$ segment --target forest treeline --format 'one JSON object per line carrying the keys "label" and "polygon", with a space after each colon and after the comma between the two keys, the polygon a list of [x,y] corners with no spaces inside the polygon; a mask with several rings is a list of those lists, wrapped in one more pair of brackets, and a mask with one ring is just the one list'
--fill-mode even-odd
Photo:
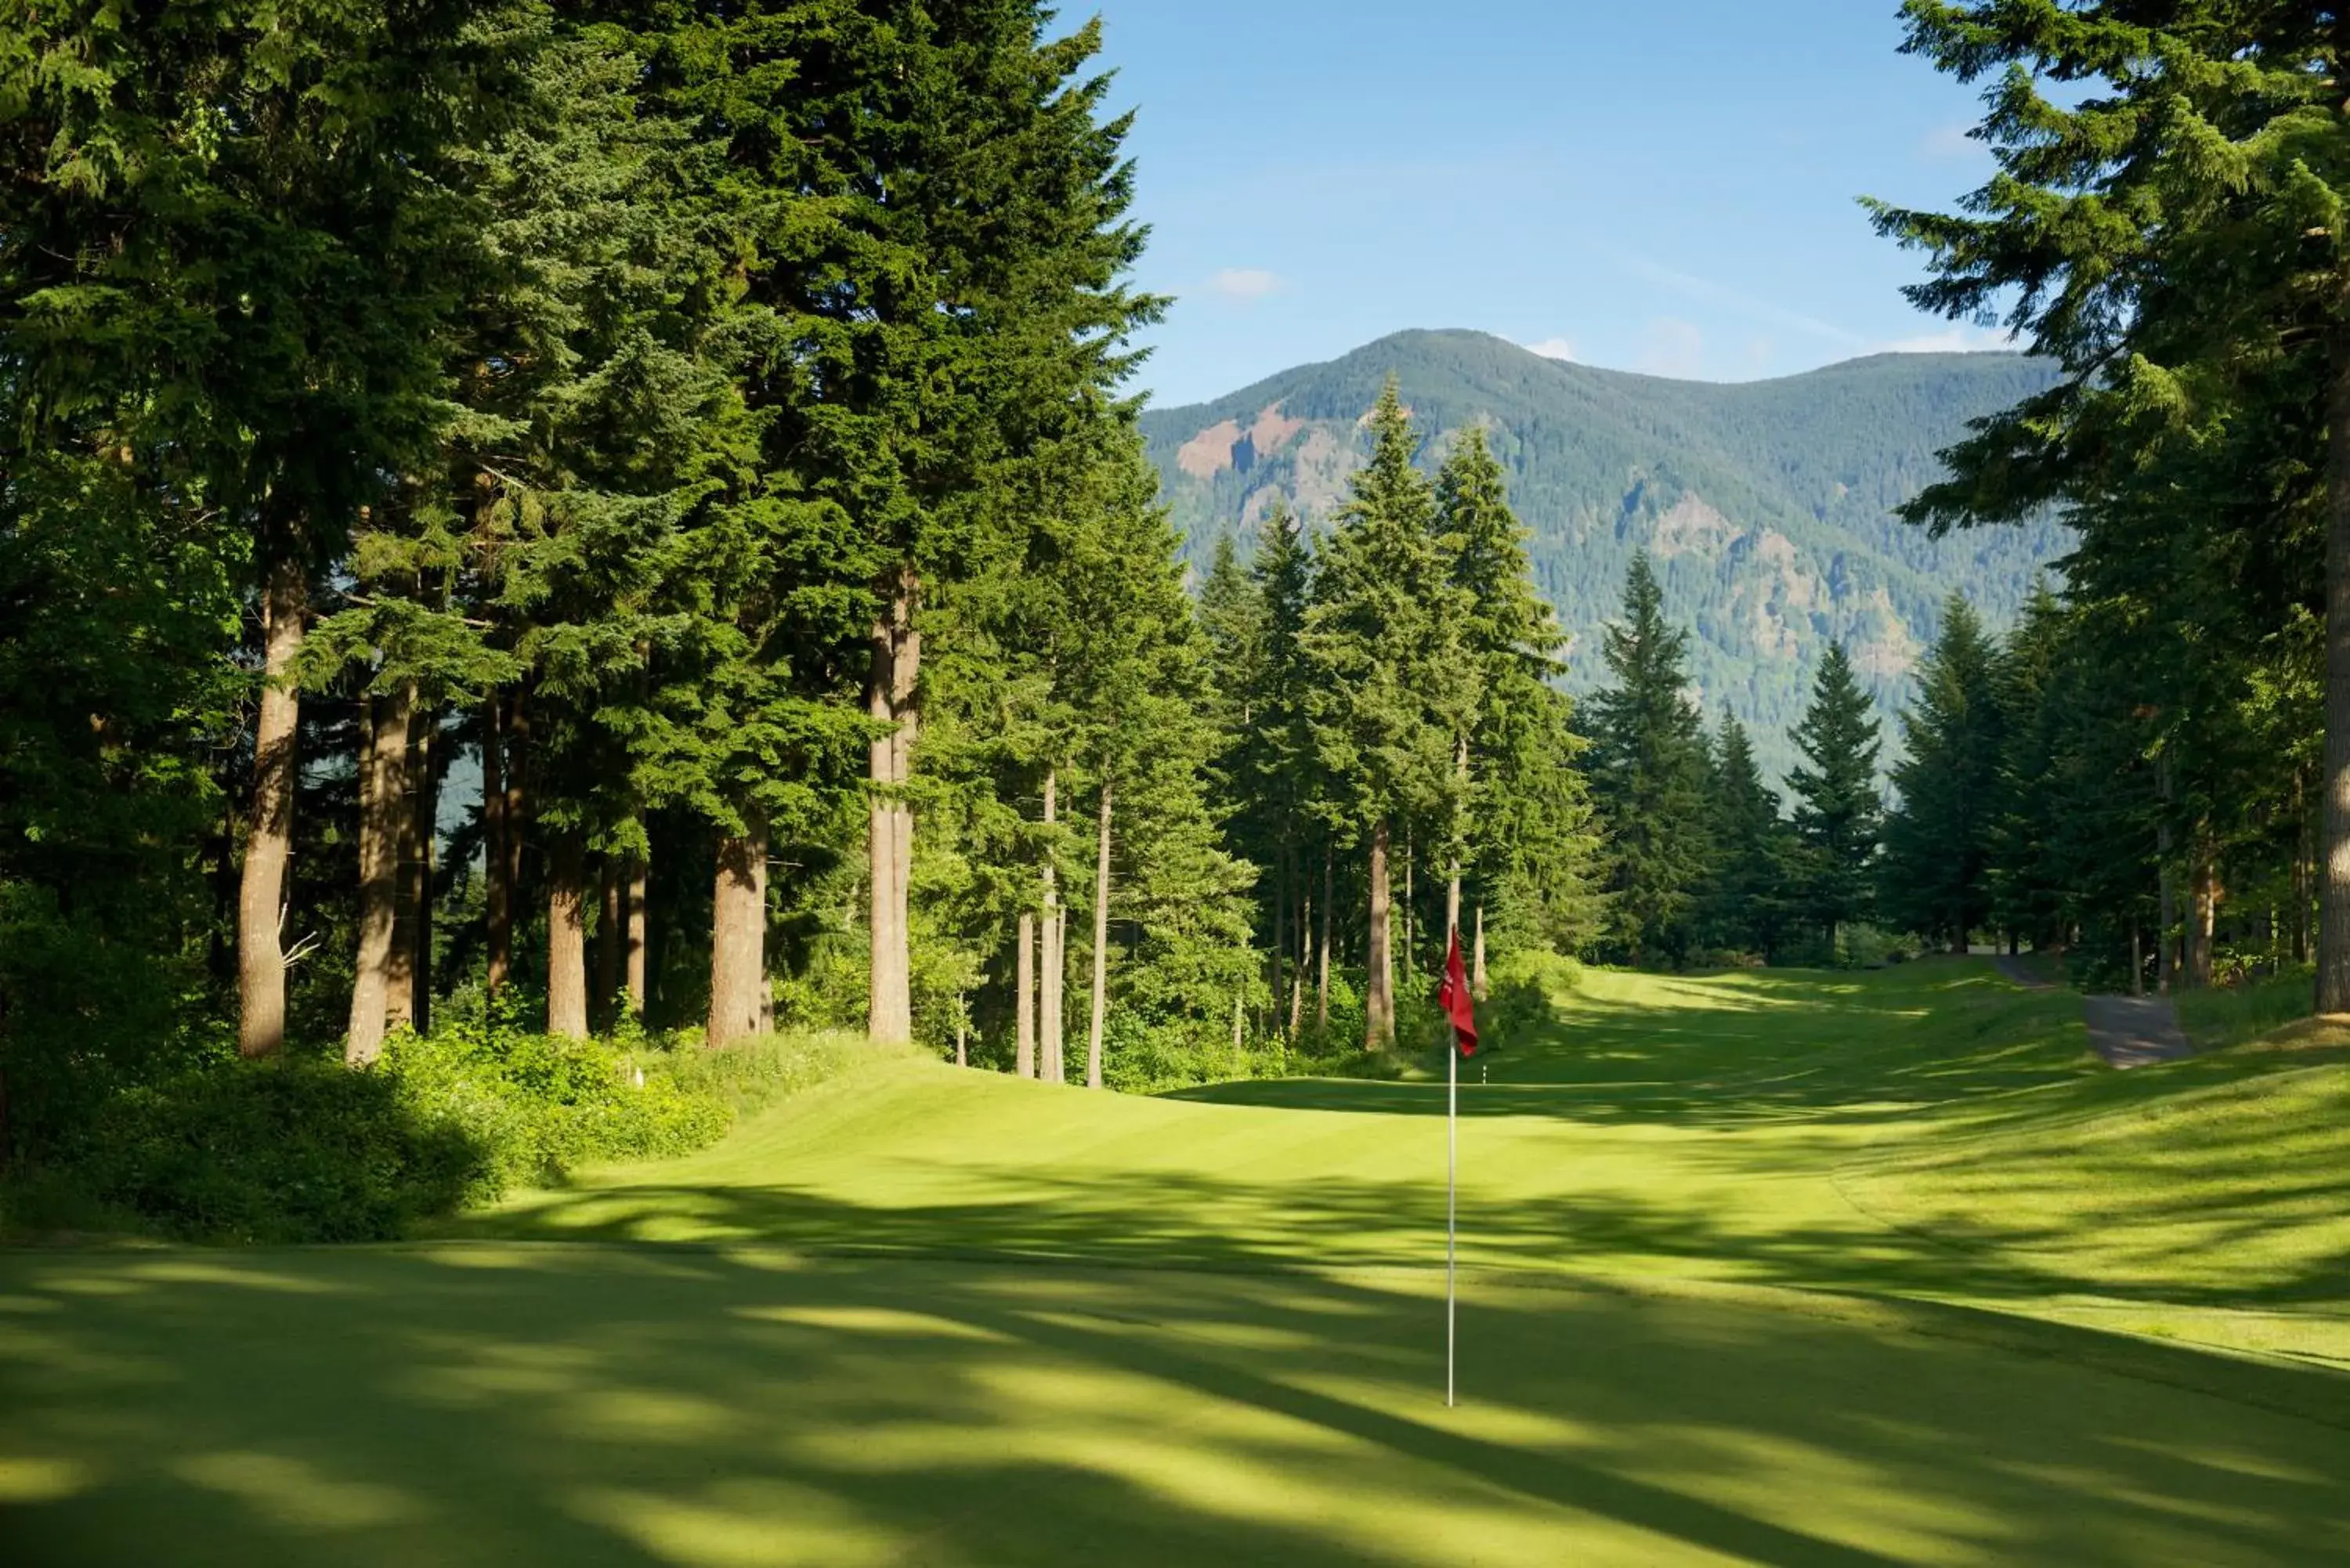
{"label": "forest treeline", "polygon": [[[64,1137],[124,1095],[287,1056],[429,1074],[400,1041],[462,1034],[464,1073],[502,1038],[693,1034],[714,1048],[789,1028],[847,1027],[1054,1081],[1149,1083],[1315,1042],[1392,1043],[1397,1002],[1389,888],[1400,889],[1403,967],[1426,966],[1431,888],[1490,918],[1495,941],[1571,947],[1589,846],[1549,616],[1534,595],[1497,463],[1468,447],[1431,480],[1394,399],[1345,517],[1191,593],[1136,428],[1130,335],[1162,307],[1128,281],[1143,240],[1093,25],[1061,33],[1034,0],[935,7],[879,0],[733,5],[448,4],[0,8],[0,110],[13,177],[0,192],[0,360],[11,410],[0,494],[0,1063],[19,1151]],[[569,1081],[590,1057],[556,1055],[531,1081]]]}
{"label": "forest treeline", "polygon": [[[1372,450],[1326,529],[1275,505],[1246,561],[1226,543],[1191,582],[1138,434],[1132,338],[1164,306],[1129,281],[1145,238],[1093,26],[1058,33],[1040,0],[294,4],[132,8],[0,0],[0,1099],[14,1152],[178,1139],[279,1062],[338,1063],[299,1105],[336,1106],[404,1072],[405,1094],[570,1096],[501,1170],[687,1144],[720,1125],[709,1073],[642,1057],[564,1041],[754,1043],[780,1030],[843,1029],[1044,1080],[1136,1088],[1420,1047],[1440,1035],[1427,996],[1456,927],[1484,990],[1492,953],[1643,963],[1871,961],[1892,932],[2065,947],[2107,983],[2192,983],[2319,953],[2321,1002],[2350,1011],[2350,682],[2323,628],[2350,623],[2350,334],[2316,280],[2350,275],[2350,240],[2320,158],[2341,134],[2299,64],[2330,57],[2330,36],[2224,19],[2160,38],[2092,8],[2062,42],[2034,28],[2072,7],[1911,5],[1915,46],[1969,76],[2013,61],[2112,86],[2065,108],[2002,76],[1984,130],[2004,171],[1965,218],[1880,210],[1939,269],[1919,300],[1965,315],[2002,300],[2066,379],[1981,425],[1908,513],[1929,528],[2064,514],[2080,546],[2002,637],[1954,600],[1893,737],[1838,647],[1819,660],[1784,777],[1766,778],[1746,729],[1691,702],[1688,635],[1644,555],[1600,643],[1601,688],[1578,709],[1561,691],[1565,635],[1536,588],[1503,461],[1477,431],[1416,429],[1391,380],[1367,421]],[[2199,126],[2235,182],[2186,182],[2166,152]],[[161,1191],[227,1146],[187,1144],[124,1184]],[[412,1168],[484,1180],[411,1137]]]}

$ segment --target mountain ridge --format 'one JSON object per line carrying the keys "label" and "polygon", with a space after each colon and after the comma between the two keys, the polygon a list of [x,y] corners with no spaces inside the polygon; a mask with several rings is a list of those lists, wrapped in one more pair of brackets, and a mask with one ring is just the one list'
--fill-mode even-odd
{"label": "mountain ridge", "polygon": [[1799,715],[1811,674],[1829,640],[1844,641],[1888,722],[1911,692],[1915,661],[1939,628],[1943,598],[1960,588],[1995,627],[2004,627],[2069,536],[2053,519],[1933,540],[1893,516],[1893,509],[1941,473],[1939,452],[1963,436],[1968,424],[2052,383],[2054,367],[2017,354],[1878,354],[1761,382],[1697,383],[1549,359],[1482,332],[1416,330],[1390,335],[1333,360],[1288,369],[1204,403],[1145,411],[1142,431],[1188,552],[1201,562],[1222,534],[1247,540],[1276,490],[1318,529],[1330,525],[1364,451],[1360,422],[1391,371],[1422,432],[1421,462],[1431,469],[1470,423],[1482,425],[1508,472],[1537,578],[1570,637],[1569,690],[1586,691],[1600,682],[1596,633],[1614,612],[1632,552],[1651,551],[1675,621],[1691,630],[1691,680],[1711,722],[1726,709],[1755,730],[1758,753],[1779,773],[1793,759],[1783,733]]}

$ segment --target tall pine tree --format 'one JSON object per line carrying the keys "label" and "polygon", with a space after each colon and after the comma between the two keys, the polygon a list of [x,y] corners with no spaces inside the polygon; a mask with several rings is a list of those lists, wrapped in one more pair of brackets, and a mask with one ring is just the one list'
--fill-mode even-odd
{"label": "tall pine tree", "polygon": [[1393,965],[1390,946],[1390,852],[1399,823],[1447,815],[1459,785],[1455,745],[1471,722],[1473,692],[1458,651],[1463,595],[1448,582],[1434,533],[1435,495],[1413,462],[1415,437],[1392,377],[1371,416],[1372,454],[1352,479],[1350,498],[1326,545],[1305,637],[1313,679],[1307,695],[1319,770],[1332,785],[1324,807],[1336,834],[1367,847],[1367,1049],[1394,1044]]}
{"label": "tall pine tree", "polygon": [[1825,935],[1833,953],[1844,926],[1868,919],[1874,908],[1874,869],[1881,832],[1882,805],[1877,776],[1880,724],[1841,644],[1830,643],[1816,676],[1812,701],[1791,738],[1805,762],[1787,776],[1795,803],[1792,817],[1800,846],[1797,897],[1800,915]]}
{"label": "tall pine tree", "polygon": [[1692,940],[1690,918],[1712,855],[1707,821],[1705,744],[1700,715],[1687,696],[1687,631],[1667,624],[1660,588],[1645,551],[1637,554],[1627,574],[1622,617],[1605,630],[1602,652],[1613,681],[1591,698],[1591,784],[1607,836],[1605,889],[1610,899],[1607,929],[1609,946],[1633,963],[1685,957]]}
{"label": "tall pine tree", "polygon": [[1999,815],[2001,768],[2005,751],[2004,713],[1999,692],[1997,652],[1967,600],[1954,594],[1944,606],[1941,629],[1918,669],[1917,702],[1901,715],[1906,753],[1891,773],[1898,802],[1885,821],[1881,911],[1888,923],[1941,940],[1954,951],[1964,952],[1970,934],[1990,920],[1994,906],[1988,868]]}

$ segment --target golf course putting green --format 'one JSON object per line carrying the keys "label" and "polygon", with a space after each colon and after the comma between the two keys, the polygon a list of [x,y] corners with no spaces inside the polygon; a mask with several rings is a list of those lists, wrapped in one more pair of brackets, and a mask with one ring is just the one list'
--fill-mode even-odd
{"label": "golf course putting green", "polygon": [[694,1158],[603,1171],[402,1246],[276,1251],[100,1250],[0,1252],[0,1563],[28,1564],[2316,1564],[2350,1562],[2350,1408],[2343,1232],[2345,1065],[2326,1051],[2207,1059],[2115,1075],[2085,1059],[2075,1001],[2021,993],[1974,964],[1936,964],[1879,976],[1589,977],[1550,1036],[1494,1059],[1492,1084],[1464,1086],[1461,1407],[1441,1404],[1441,1090],[1331,1080],[1240,1085],[1163,1101],[1103,1096],[881,1060],[773,1110]]}

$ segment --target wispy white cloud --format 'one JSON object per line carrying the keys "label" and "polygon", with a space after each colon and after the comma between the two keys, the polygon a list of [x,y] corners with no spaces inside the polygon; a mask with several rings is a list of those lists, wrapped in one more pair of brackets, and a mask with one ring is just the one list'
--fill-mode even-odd
{"label": "wispy white cloud", "polygon": [[1574,344],[1565,337],[1555,337],[1523,345],[1529,351],[1538,356],[1557,360],[1574,361],[1577,357]]}
{"label": "wispy white cloud", "polygon": [[2013,333],[1959,326],[1936,333],[1923,334],[1886,342],[1877,346],[1877,352],[1902,353],[1960,353],[2012,351],[2023,346]]}
{"label": "wispy white cloud", "polygon": [[1211,289],[1221,296],[1236,300],[1252,301],[1262,299],[1280,290],[1284,281],[1275,272],[1259,268],[1225,268],[1216,273],[1210,281]]}
{"label": "wispy white cloud", "polygon": [[1705,347],[1704,334],[1695,324],[1676,318],[1659,317],[1648,323],[1642,334],[1638,363],[1639,369],[1655,375],[1685,379],[1698,377],[1702,368]]}

